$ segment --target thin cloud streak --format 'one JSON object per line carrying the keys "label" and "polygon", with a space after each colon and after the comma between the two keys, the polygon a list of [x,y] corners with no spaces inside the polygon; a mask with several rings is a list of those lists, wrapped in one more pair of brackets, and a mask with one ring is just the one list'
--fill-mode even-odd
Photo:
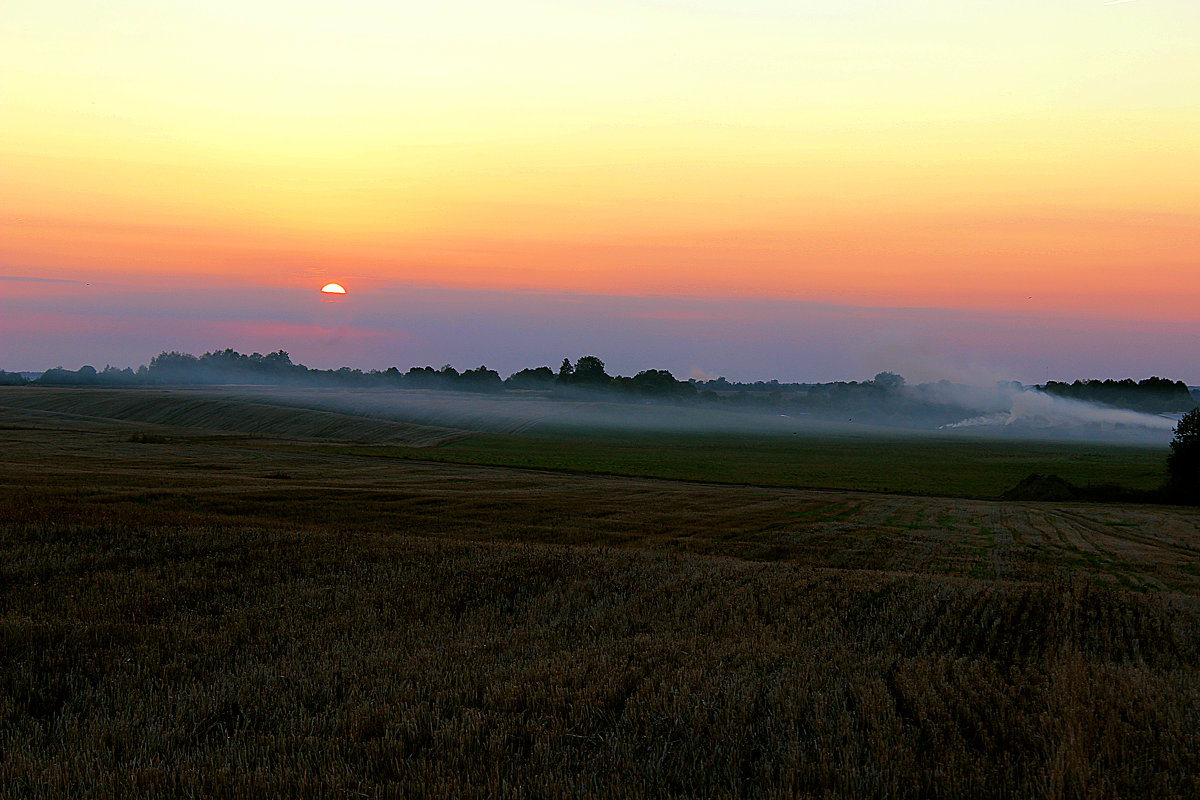
{"label": "thin cloud streak", "polygon": [[22,282],[35,283],[56,283],[79,284],[85,283],[81,281],[65,279],[28,276],[4,275],[0,275],[0,281]]}

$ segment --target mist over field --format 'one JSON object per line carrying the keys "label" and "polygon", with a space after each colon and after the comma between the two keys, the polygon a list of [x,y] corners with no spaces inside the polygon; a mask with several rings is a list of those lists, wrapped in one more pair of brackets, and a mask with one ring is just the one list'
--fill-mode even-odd
{"label": "mist over field", "polygon": [[[514,434],[528,431],[585,430],[787,434],[992,436],[1091,441],[1166,443],[1180,415],[1197,404],[1186,385],[1162,379],[1054,383],[1034,388],[1010,381],[955,383],[944,380],[909,385],[898,373],[882,372],[869,381],[816,384],[732,383],[722,378],[679,380],[665,370],[644,370],[632,378],[608,375],[603,361],[591,355],[563,363],[557,374],[547,367],[521,370],[505,379],[484,366],[460,372],[450,366],[364,372],[350,369],[314,370],[292,362],[285,351],[246,356],[229,349],[197,356],[163,352],[147,368],[50,370],[35,379],[29,391],[37,392],[41,386],[122,387],[148,392],[176,389],[199,396],[243,398],[271,405],[284,404],[342,414],[452,429]],[[0,372],[0,383],[25,383],[25,376]]]}
{"label": "mist over field", "polygon": [[1175,426],[1175,421],[1166,416],[1149,414],[1126,409],[1106,407],[1099,404],[1057,397],[1035,390],[1027,390],[1012,393],[1010,408],[1006,411],[974,417],[944,426],[953,429],[969,428],[984,429],[1019,427],[1039,428],[1049,431],[1061,429],[1107,432],[1117,430],[1171,432]]}
{"label": "mist over field", "polygon": [[276,388],[251,390],[251,396],[354,414],[449,427],[510,433],[543,430],[602,430],[780,434],[931,435],[1016,437],[1111,442],[1167,443],[1177,421],[1166,416],[1055,396],[1035,388],[1000,382],[988,387],[941,383],[900,386],[860,402],[850,410],[788,404],[786,395],[774,406],[752,408],[679,403],[659,398],[629,399],[608,391],[574,387],[567,393],[511,391],[494,395],[422,390],[324,389]]}
{"label": "mist over field", "polygon": [[1176,422],[1166,417],[1057,397],[1032,389],[939,386],[927,391],[913,390],[912,395],[883,401],[855,417],[790,410],[741,411],[702,406],[620,401],[603,392],[580,390],[567,399],[536,393],[477,394],[431,390],[410,390],[240,387],[223,390],[245,398],[424,425],[501,433],[604,430],[609,431],[788,435],[951,436],[962,438],[994,437],[1164,444],[1169,441]]}

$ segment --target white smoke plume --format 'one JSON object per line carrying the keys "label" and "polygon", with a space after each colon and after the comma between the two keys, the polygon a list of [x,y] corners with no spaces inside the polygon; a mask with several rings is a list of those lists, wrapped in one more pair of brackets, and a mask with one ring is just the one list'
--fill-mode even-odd
{"label": "white smoke plume", "polygon": [[999,428],[1018,427],[1032,429],[1065,429],[1093,427],[1146,429],[1156,431],[1171,431],[1176,423],[1167,417],[1124,409],[1111,408],[1087,402],[1054,396],[1040,390],[1012,390],[1010,405],[1007,410],[977,416],[944,426],[942,428]]}

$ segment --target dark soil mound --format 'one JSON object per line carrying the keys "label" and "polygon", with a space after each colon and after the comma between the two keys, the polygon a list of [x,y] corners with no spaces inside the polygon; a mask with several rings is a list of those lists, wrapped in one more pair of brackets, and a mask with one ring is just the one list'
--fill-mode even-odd
{"label": "dark soil mound", "polygon": [[1082,493],[1080,489],[1064,479],[1056,475],[1042,475],[1034,472],[1022,480],[1014,487],[1000,496],[1004,499],[1009,500],[1057,501],[1067,501],[1080,499]]}
{"label": "dark soil mound", "polygon": [[1132,489],[1112,484],[1077,486],[1056,475],[1043,475],[1033,472],[1014,487],[1001,495],[1001,499],[1028,501],[1069,501],[1115,503],[1145,503],[1178,502],[1177,498],[1170,497],[1162,490],[1144,490]]}

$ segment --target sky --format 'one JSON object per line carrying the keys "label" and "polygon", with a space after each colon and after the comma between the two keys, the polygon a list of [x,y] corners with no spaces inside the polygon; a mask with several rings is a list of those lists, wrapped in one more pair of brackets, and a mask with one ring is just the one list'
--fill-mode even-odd
{"label": "sky", "polygon": [[[860,380],[886,368],[916,379],[976,375],[1024,381],[1160,375],[1200,382],[1200,47],[1200,5],[1192,0],[1062,0],[954,1],[662,0],[444,2],[78,2],[5,0],[0,42],[0,370],[142,364],[162,350],[285,350],[311,367],[490,366],[505,373],[594,352],[621,374],[652,368],[746,380]],[[318,291],[333,280],[349,292],[335,304]]]}

